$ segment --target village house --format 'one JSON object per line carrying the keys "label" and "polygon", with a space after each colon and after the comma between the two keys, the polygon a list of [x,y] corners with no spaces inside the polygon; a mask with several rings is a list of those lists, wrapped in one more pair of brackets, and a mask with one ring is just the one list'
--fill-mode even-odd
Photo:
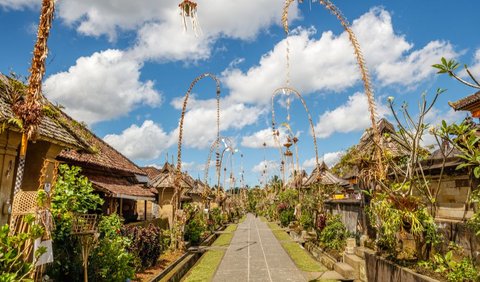
{"label": "village house", "polygon": [[[65,149],[84,149],[87,145],[82,142],[63,125],[53,117],[45,115],[39,127],[38,139],[29,141],[27,149],[23,182],[21,188],[24,191],[33,192],[38,190],[40,185],[39,181],[43,167],[45,166],[44,174],[47,178],[43,182],[48,183],[52,180],[55,163],[55,159],[60,152]],[[0,121],[1,125],[0,140],[0,210],[0,225],[8,222],[12,210],[14,183],[16,178],[21,136],[20,128],[15,123],[11,122],[15,117],[11,109],[12,103],[11,96],[15,93],[9,93],[9,85],[14,80],[0,73]]]}
{"label": "village house", "polygon": [[64,150],[58,155],[57,160],[70,165],[81,167],[83,176],[85,176],[92,182],[93,186],[105,201],[103,208],[104,214],[117,213],[125,218],[126,222],[152,219],[153,215],[148,216],[145,210],[156,202],[156,190],[148,188],[148,177],[146,173],[130,160],[94,134],[83,125],[78,123],[66,115],[62,113],[65,123],[69,124],[70,128],[80,138],[84,139],[89,145],[88,150],[82,149],[79,150],[73,149]]}

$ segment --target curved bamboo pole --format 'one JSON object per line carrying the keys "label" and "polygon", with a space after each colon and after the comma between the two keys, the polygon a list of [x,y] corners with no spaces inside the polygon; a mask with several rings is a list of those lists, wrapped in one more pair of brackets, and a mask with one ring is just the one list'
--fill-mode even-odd
{"label": "curved bamboo pole", "polygon": [[[181,157],[182,155],[183,127],[187,106],[190,95],[193,89],[198,82],[203,79],[207,77],[213,79],[216,84],[217,115],[217,139],[219,138],[220,126],[220,82],[216,76],[210,73],[203,73],[194,79],[191,83],[185,95],[180,119],[179,124],[179,134],[177,148],[177,161],[175,183],[175,189],[173,197],[172,210],[172,229],[175,224],[175,218],[176,212],[180,204],[180,200],[183,190],[180,183],[182,176],[181,168],[182,166],[182,161]],[[172,240],[172,244],[178,243]],[[172,231],[172,236],[174,236],[173,233]]]}
{"label": "curved bamboo pole", "polygon": [[[277,95],[281,94],[288,95],[292,93],[300,100],[307,114],[311,130],[313,142],[314,143],[315,157],[316,165],[318,166],[319,164],[318,151],[316,136],[312,117],[311,116],[310,112],[306,103],[301,94],[296,90],[292,88],[288,87],[283,87],[275,90],[272,95],[272,101],[271,99],[272,107],[272,128],[274,132],[276,131],[275,126],[276,126],[274,100]],[[273,134],[274,136],[275,142],[279,142],[277,138],[279,137],[275,134]]]}
{"label": "curved bamboo pole", "polygon": [[354,49],[354,53],[361,73],[365,93],[367,97],[371,123],[372,123],[373,137],[375,145],[375,156],[377,160],[377,175],[379,179],[384,179],[385,175],[380,144],[380,133],[378,130],[376,120],[377,115],[376,112],[376,106],[369,73],[358,41],[349,23],[338,8],[329,0],[319,0],[319,3],[336,16],[340,23],[348,34],[351,43]]}
{"label": "curved bamboo pole", "polygon": [[[204,177],[205,183],[208,183],[208,176],[210,167],[211,157],[214,149],[217,149],[217,153],[219,150],[220,141],[223,139],[227,145],[233,149],[233,146],[229,145],[233,143],[231,139],[232,138],[222,136],[219,136],[212,144],[210,148],[205,167]],[[217,159],[216,167],[217,169],[217,177],[219,177],[218,174],[219,168],[221,165],[221,163],[219,163],[219,159]]]}

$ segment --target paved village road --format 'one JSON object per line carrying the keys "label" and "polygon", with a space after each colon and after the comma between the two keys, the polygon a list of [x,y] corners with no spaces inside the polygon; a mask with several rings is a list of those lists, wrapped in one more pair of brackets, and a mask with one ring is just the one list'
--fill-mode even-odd
{"label": "paved village road", "polygon": [[213,281],[260,281],[264,282],[291,281],[306,281],[300,270],[296,266],[274,235],[266,223],[257,218],[253,214],[248,214],[246,220],[239,225],[216,273]]}

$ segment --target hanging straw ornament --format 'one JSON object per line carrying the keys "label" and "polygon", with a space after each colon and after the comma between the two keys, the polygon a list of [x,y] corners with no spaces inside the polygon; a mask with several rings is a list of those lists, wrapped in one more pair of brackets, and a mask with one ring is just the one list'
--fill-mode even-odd
{"label": "hanging straw ornament", "polygon": [[197,3],[193,1],[189,0],[184,0],[178,5],[181,11],[180,14],[182,16],[185,32],[187,29],[187,19],[185,18],[190,18],[191,20],[192,28],[196,36],[198,36],[201,31],[199,24],[199,22],[197,16]]}

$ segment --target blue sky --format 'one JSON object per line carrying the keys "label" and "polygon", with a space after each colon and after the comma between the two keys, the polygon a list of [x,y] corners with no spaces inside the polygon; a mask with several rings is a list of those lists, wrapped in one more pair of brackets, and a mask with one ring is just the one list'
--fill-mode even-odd
{"label": "blue sky", "polygon": [[[140,165],[162,165],[167,156],[176,155],[177,128],[182,99],[192,80],[203,72],[211,72],[221,80],[221,136],[230,136],[240,153],[235,154],[233,162],[237,177],[243,164],[246,183],[253,185],[261,179],[262,161],[267,160],[270,176],[278,172],[279,154],[271,137],[271,97],[274,90],[285,85],[285,35],[280,25],[283,1],[261,0],[198,0],[198,17],[202,33],[197,37],[190,28],[184,32],[178,8],[179,0],[108,0],[63,0],[57,2],[57,11],[49,43],[50,50],[44,87],[45,96],[65,107],[67,112],[76,118],[85,121],[95,133]],[[406,100],[413,112],[422,92],[433,94],[438,87],[448,89],[439,100],[428,121],[435,124],[441,120],[460,121],[466,114],[451,111],[447,104],[473,92],[447,77],[438,76],[430,66],[444,56],[468,64],[475,73],[480,74],[480,41],[475,21],[480,4],[475,1],[372,1],[334,1],[351,23],[361,45],[372,77],[379,115],[391,119],[385,105],[387,96],[394,96],[398,104]],[[303,2],[290,8],[290,29],[291,85],[305,97],[314,121],[320,157],[331,166],[344,150],[357,143],[362,133],[369,123],[366,101],[351,47],[338,21],[317,3]],[[40,0],[0,0],[0,31],[2,35],[0,73],[12,72],[27,76],[34,40]],[[204,79],[195,86],[185,122],[184,168],[194,176],[203,178],[209,147],[215,138],[215,85],[212,80]],[[297,100],[293,99],[290,110],[292,131],[299,136],[299,163],[310,172],[313,164],[314,149],[305,112]],[[275,101],[277,125],[286,120],[285,98]],[[268,145],[264,151],[263,141]]]}

